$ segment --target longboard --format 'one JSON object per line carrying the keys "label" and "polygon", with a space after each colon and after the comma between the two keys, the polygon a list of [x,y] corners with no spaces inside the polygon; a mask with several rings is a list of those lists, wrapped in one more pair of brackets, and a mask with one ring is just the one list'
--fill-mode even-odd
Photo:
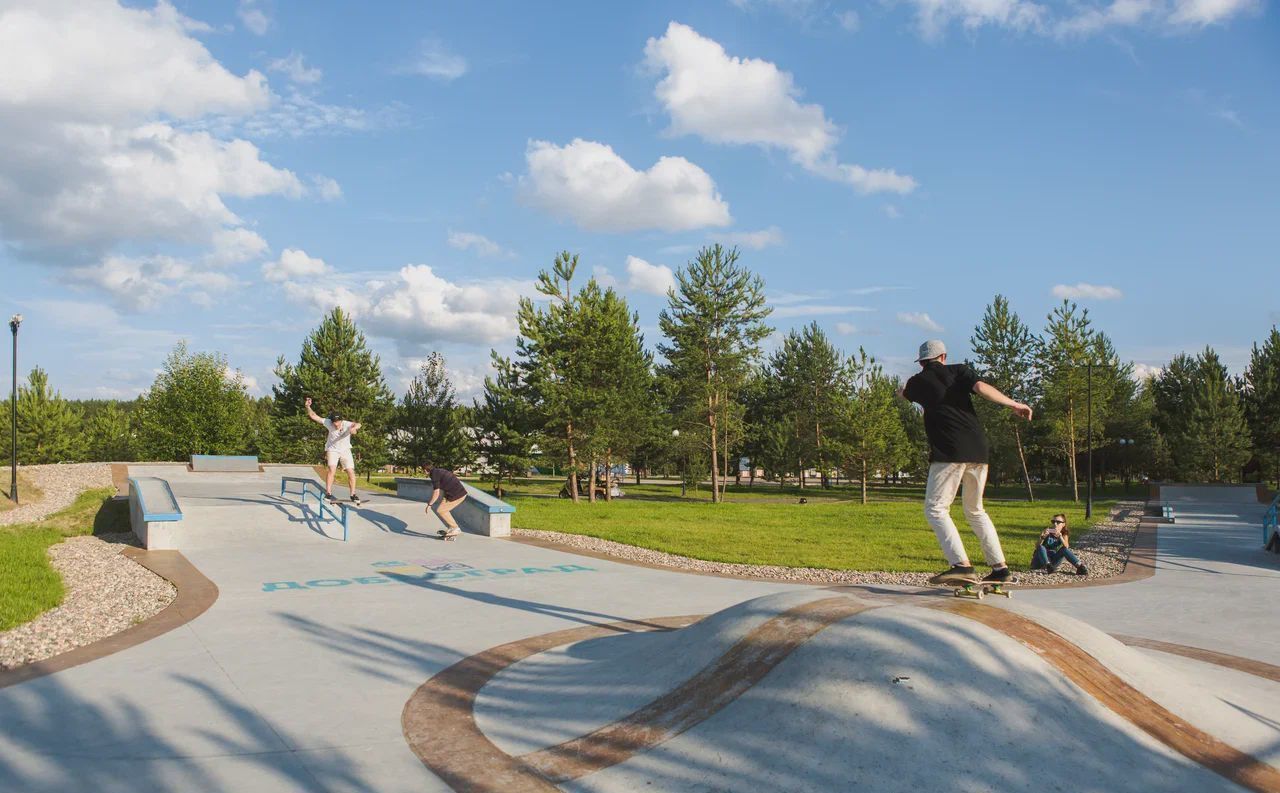
{"label": "longboard", "polygon": [[980,600],[988,594],[1011,598],[1011,593],[1007,591],[1006,587],[1018,585],[1016,581],[988,582],[977,579],[967,579],[941,583],[933,586],[949,588],[955,597],[968,597]]}

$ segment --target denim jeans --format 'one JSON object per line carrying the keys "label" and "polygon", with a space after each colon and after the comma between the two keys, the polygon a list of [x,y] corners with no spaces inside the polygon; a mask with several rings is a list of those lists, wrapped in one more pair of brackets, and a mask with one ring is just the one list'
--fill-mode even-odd
{"label": "denim jeans", "polygon": [[1078,558],[1069,547],[1063,546],[1051,551],[1043,545],[1038,545],[1033,555],[1031,569],[1050,568],[1056,568],[1065,557],[1073,566],[1079,567],[1081,563]]}

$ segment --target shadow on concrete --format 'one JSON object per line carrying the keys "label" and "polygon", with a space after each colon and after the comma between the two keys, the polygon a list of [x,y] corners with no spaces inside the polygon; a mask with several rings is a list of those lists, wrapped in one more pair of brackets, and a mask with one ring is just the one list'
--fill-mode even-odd
{"label": "shadow on concrete", "polygon": [[[429,641],[369,628],[355,628],[335,626],[290,613],[279,614],[285,626],[303,634],[325,651],[344,657],[356,672],[399,684],[416,687],[432,674],[460,659],[463,655],[458,651]],[[428,621],[423,622],[423,631],[429,630]]]}
{"label": "shadow on concrete", "polygon": [[[203,681],[180,674],[172,678],[198,692],[222,716],[184,734],[176,734],[146,709],[120,695],[87,698],[60,683],[61,676],[51,676],[0,691],[0,790],[27,793],[67,793],[72,790],[99,793],[168,793],[172,791],[199,791],[203,793],[243,793],[247,790],[318,791],[371,789],[356,771],[356,765],[340,748],[309,754],[305,768],[294,753],[297,741],[286,731],[262,718],[252,707]],[[198,743],[220,747],[220,751],[202,751],[190,757],[192,738]]]}

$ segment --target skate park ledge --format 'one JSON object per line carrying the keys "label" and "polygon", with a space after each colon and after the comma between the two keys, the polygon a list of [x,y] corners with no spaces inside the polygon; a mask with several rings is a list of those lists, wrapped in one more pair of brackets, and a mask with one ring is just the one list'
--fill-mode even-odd
{"label": "skate park ledge", "polygon": [[[513,506],[469,484],[464,482],[468,497],[454,512],[460,526],[466,531],[487,536],[504,537],[510,535],[511,517],[515,510]],[[395,477],[397,496],[406,499],[425,502],[430,500],[434,491],[431,481],[427,478]]]}
{"label": "skate park ledge", "polygon": [[256,455],[190,455],[189,470],[193,472],[261,472],[263,469]]}
{"label": "skate park ledge", "polygon": [[131,528],[145,548],[152,550],[173,550],[175,546],[171,524],[181,521],[183,517],[181,509],[167,481],[157,477],[131,477],[128,479]]}

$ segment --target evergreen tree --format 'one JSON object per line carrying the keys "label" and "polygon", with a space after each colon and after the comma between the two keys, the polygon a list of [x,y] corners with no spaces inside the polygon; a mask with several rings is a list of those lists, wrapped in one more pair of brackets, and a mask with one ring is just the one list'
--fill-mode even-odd
{"label": "evergreen tree", "polygon": [[450,469],[464,468],[473,461],[473,444],[465,424],[465,416],[456,401],[454,388],[447,373],[443,356],[433,351],[410,383],[396,412],[394,438],[394,458],[398,464],[421,467],[428,462]]}
{"label": "evergreen tree", "polygon": [[[897,462],[895,468],[905,472],[914,479],[922,480],[927,479],[929,447],[923,419],[923,413],[919,406],[905,399],[900,398],[895,400],[899,423],[903,429],[903,435],[898,441],[900,448],[894,452],[894,458]],[[895,378],[891,384],[893,394],[898,394],[904,386],[903,382]]]}
{"label": "evergreen tree", "polygon": [[491,352],[494,375],[485,378],[483,400],[474,406],[474,417],[477,430],[477,453],[483,457],[493,483],[495,495],[502,496],[501,485],[503,481],[510,482],[515,476],[524,476],[532,464],[534,449],[532,434],[535,418],[527,387],[521,382],[519,369],[508,359]]}
{"label": "evergreen tree", "polygon": [[1273,326],[1261,348],[1255,343],[1252,349],[1250,361],[1243,378],[1243,394],[1245,414],[1252,436],[1254,449],[1259,457],[1264,478],[1268,470],[1275,479],[1280,490],[1280,330]]}
{"label": "evergreen tree", "polygon": [[1200,368],[1196,359],[1184,353],[1178,353],[1151,383],[1151,389],[1154,408],[1152,420],[1168,454],[1168,467],[1163,473],[1174,480],[1186,480],[1195,478],[1192,472],[1193,464],[1189,445],[1183,442],[1191,420],[1193,397]]}
{"label": "evergreen tree", "polygon": [[698,425],[708,443],[714,503],[724,500],[719,468],[729,434],[740,434],[743,409],[738,396],[760,352],[760,343],[772,331],[764,322],[772,310],[766,305],[763,280],[738,264],[738,249],[726,250],[719,244],[701,249],[693,261],[677,273],[677,285],[668,292],[668,306],[660,313],[659,326],[668,342],[658,348],[669,364],[665,367],[678,389],[677,407],[685,412],[687,422]]}
{"label": "evergreen tree", "polygon": [[777,405],[782,406],[783,416],[794,434],[801,488],[805,485],[803,471],[812,466],[818,470],[825,486],[829,470],[837,461],[837,455],[831,453],[830,444],[824,442],[839,414],[850,387],[847,364],[815,321],[800,331],[791,330],[784,339],[783,344],[771,357],[768,375],[777,381]]}
{"label": "evergreen tree", "polygon": [[1238,394],[1231,379],[1216,353],[1207,347],[1197,359],[1198,371],[1191,397],[1190,421],[1180,439],[1195,480],[1216,482],[1231,481],[1237,478],[1241,468],[1251,456],[1251,441]]}
{"label": "evergreen tree", "polygon": [[573,292],[572,282],[578,263],[578,256],[563,252],[557,255],[551,270],[539,272],[537,290],[549,299],[544,309],[526,297],[521,299],[517,313],[518,333],[514,365],[535,409],[533,429],[537,443],[548,458],[565,460],[570,498],[578,502],[577,475],[581,467],[580,452],[588,440],[581,424],[589,403],[588,383],[592,358],[586,354],[592,342],[590,331],[583,318],[580,297]]}
{"label": "evergreen tree", "polygon": [[[82,422],[80,412],[49,385],[47,373],[37,366],[29,374],[26,384],[19,386],[17,400],[18,462],[23,465],[66,462],[81,459],[84,450],[81,436]],[[11,429],[5,421],[4,433],[4,451],[9,451]]]}
{"label": "evergreen tree", "polygon": [[[1010,307],[1006,298],[998,293],[988,306],[970,341],[976,357],[975,363],[983,379],[1011,398],[1030,405],[1036,404],[1038,377],[1036,362],[1041,343]],[[1008,456],[1006,452],[1011,446],[1026,488],[1029,502],[1034,500],[1022,434],[1021,421],[1010,411],[983,400],[975,400],[992,446],[992,458],[999,461]],[[1014,442],[1010,445],[1005,441],[1010,435]]]}
{"label": "evergreen tree", "polygon": [[894,381],[884,375],[879,364],[860,347],[858,354],[849,359],[845,374],[849,387],[844,389],[844,416],[835,433],[843,456],[845,469],[850,472],[857,472],[861,481],[861,502],[866,505],[868,496],[868,477],[874,471],[895,468],[908,444],[905,431],[895,404],[896,392]]}
{"label": "evergreen tree", "polygon": [[272,441],[272,428],[271,415],[273,399],[269,396],[263,396],[256,399],[251,398],[250,423],[247,440],[247,453],[265,458]]}
{"label": "evergreen tree", "polygon": [[194,454],[242,454],[246,450],[250,415],[250,403],[241,374],[229,369],[226,357],[217,353],[190,353],[185,342],[180,342],[170,354],[148,393],[143,397],[138,416],[138,448],[140,457],[147,460],[184,461]]}
{"label": "evergreen tree", "polygon": [[134,459],[134,445],[133,430],[128,413],[117,403],[112,402],[98,409],[85,423],[85,460],[92,461],[126,462]]}
{"label": "evergreen tree", "polygon": [[282,462],[316,462],[322,458],[325,436],[307,416],[303,404],[306,397],[312,397],[314,410],[322,416],[338,412],[346,419],[362,423],[362,430],[353,437],[353,450],[358,468],[366,473],[382,465],[388,457],[387,440],[396,401],[382,374],[379,357],[368,349],[365,337],[348,314],[340,308],[333,308],[304,342],[297,364],[288,363],[282,355],[278,360],[274,372],[280,383],[274,385],[270,411],[272,432],[267,450],[270,460]]}

